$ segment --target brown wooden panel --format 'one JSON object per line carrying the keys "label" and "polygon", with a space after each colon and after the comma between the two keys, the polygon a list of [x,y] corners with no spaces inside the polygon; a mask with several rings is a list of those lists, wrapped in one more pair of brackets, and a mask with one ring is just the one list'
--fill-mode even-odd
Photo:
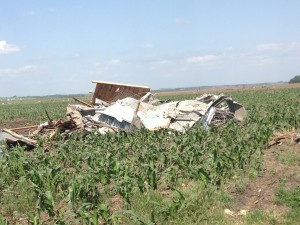
{"label": "brown wooden panel", "polygon": [[[150,91],[150,88],[145,86],[141,86],[126,84],[114,83],[97,81],[93,81],[91,82],[96,83],[96,85],[93,97],[93,104],[95,104],[95,102],[96,98],[100,99],[104,101],[109,102],[115,101],[120,98],[129,97],[140,98]],[[119,89],[118,93],[116,91]]]}

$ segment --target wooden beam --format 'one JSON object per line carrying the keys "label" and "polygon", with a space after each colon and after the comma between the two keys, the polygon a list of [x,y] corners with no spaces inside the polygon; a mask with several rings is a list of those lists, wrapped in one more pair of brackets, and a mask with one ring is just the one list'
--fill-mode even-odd
{"label": "wooden beam", "polygon": [[88,107],[93,108],[93,106],[81,100],[74,97],[73,98],[74,100],[79,102],[84,105]]}
{"label": "wooden beam", "polygon": [[40,125],[34,125],[30,126],[20,127],[15,128],[11,128],[8,130],[15,131],[29,129],[35,129]]}

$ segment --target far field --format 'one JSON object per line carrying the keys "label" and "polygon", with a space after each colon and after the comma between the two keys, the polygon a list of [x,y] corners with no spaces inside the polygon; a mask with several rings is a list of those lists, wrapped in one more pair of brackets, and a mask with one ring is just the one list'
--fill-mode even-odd
{"label": "far field", "polygon": [[[247,119],[241,124],[231,121],[221,128],[213,127],[207,132],[198,124],[185,133],[170,133],[165,130],[153,132],[142,130],[129,133],[121,132],[107,135],[91,134],[85,137],[73,136],[66,141],[60,139],[59,134],[56,141],[48,142],[47,138],[40,138],[38,147],[31,151],[22,148],[4,149],[4,154],[0,159],[0,224],[158,224],[300,224],[300,145],[292,140],[293,134],[300,134],[300,85],[273,85],[275,86],[245,87],[225,89],[211,89],[166,93],[158,93],[156,97],[173,100],[192,99],[203,93],[224,93],[232,96],[234,100],[244,105],[247,111]],[[45,109],[54,120],[63,116],[67,105],[75,103],[72,99],[63,98],[59,99],[38,99],[4,101],[0,102],[0,129],[37,124],[47,121]],[[280,145],[270,145],[274,137],[287,136]]]}
{"label": "far field", "polygon": [[159,96],[169,96],[180,95],[193,94],[198,95],[205,93],[223,93],[239,91],[247,91],[268,90],[280,89],[293,88],[300,88],[300,83],[294,83],[292,84],[279,84],[263,85],[259,85],[239,86],[241,85],[226,87],[215,87],[200,89],[189,90],[175,91],[163,91],[156,94]]}

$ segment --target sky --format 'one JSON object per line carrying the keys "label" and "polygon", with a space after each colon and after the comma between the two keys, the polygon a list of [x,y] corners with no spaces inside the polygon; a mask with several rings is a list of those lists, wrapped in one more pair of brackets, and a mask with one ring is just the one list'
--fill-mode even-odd
{"label": "sky", "polygon": [[300,73],[300,0],[155,0],[63,0],[51,0],[46,1],[34,0],[0,0],[0,97],[87,93],[95,88],[91,80],[126,83],[152,87],[150,89],[241,84],[287,81]]}

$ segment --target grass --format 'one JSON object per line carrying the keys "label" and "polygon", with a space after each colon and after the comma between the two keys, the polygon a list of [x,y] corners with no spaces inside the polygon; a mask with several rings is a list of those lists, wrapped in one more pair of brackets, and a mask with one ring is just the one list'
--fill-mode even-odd
{"label": "grass", "polygon": [[[1,203],[0,210],[3,214],[8,215],[8,217],[14,218],[17,220],[22,219],[26,219],[28,214],[34,213],[35,209],[35,196],[33,192],[31,191],[30,184],[24,179],[22,179],[17,182],[15,182],[15,185],[11,186],[11,188],[6,190],[2,192],[1,197]],[[1,216],[0,219],[0,224],[2,224],[1,221]]]}
{"label": "grass", "polygon": [[275,202],[280,205],[284,205],[288,206],[292,209],[283,215],[286,221],[286,224],[291,224],[289,225],[296,224],[300,224],[300,182],[299,182],[298,186],[294,188],[288,188],[283,185],[280,186],[277,191],[276,196]]}
{"label": "grass", "polygon": [[163,194],[162,192],[154,191],[146,195],[139,194],[134,196],[133,201],[133,207],[131,211],[123,213],[122,218],[122,224],[191,224],[230,224],[233,222],[223,212],[231,203],[232,199],[230,195],[223,191],[217,190],[214,186],[204,187],[199,183],[193,183],[193,184],[171,193]]}
{"label": "grass", "polygon": [[249,182],[249,178],[245,177],[240,177],[236,179],[235,182],[235,187],[237,191],[237,192],[242,193],[245,191]]}
{"label": "grass", "polygon": [[289,145],[285,145],[284,148],[279,148],[278,152],[277,150],[278,156],[278,160],[282,163],[286,165],[296,166],[300,166],[300,155],[299,146]]}
{"label": "grass", "polygon": [[276,195],[276,203],[279,204],[284,204],[292,208],[296,208],[300,209],[300,182],[299,184],[296,188],[290,189],[286,188],[283,186],[279,187],[279,188]]}
{"label": "grass", "polygon": [[250,225],[254,224],[257,225],[263,225],[267,224],[274,225],[281,224],[285,224],[285,222],[280,213],[272,211],[257,211],[259,210],[251,212],[246,216],[247,217],[243,219],[241,224]]}
{"label": "grass", "polygon": [[0,102],[0,123],[11,121],[24,121],[33,124],[39,124],[44,122],[48,120],[46,115],[45,110],[46,109],[52,119],[57,119],[65,116],[66,110],[66,106],[69,104],[76,104],[78,103],[71,98],[52,98],[54,99],[48,98],[32,98],[20,100],[9,101],[11,102],[4,101]]}

